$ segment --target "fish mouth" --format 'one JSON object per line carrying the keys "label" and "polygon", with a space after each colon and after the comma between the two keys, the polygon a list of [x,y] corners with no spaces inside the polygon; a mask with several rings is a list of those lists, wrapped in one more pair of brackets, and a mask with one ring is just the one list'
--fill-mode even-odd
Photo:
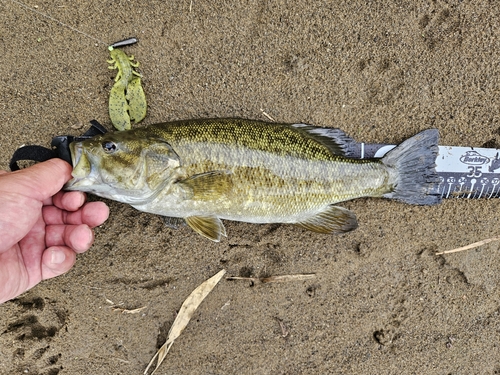
{"label": "fish mouth", "polygon": [[83,187],[93,184],[94,182],[87,178],[90,174],[91,170],[91,166],[89,161],[87,157],[84,153],[81,144],[78,142],[74,142],[69,145],[73,168],[72,175],[73,178],[65,184],[64,188],[67,190],[84,190]]}

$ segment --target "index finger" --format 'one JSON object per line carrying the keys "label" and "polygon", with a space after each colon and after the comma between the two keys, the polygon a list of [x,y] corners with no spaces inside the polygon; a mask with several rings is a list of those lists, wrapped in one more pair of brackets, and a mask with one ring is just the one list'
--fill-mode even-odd
{"label": "index finger", "polygon": [[86,199],[85,193],[77,191],[72,191],[68,192],[60,191],[53,196],[54,197],[49,198],[44,201],[44,205],[53,205],[64,210],[71,211],[75,211],[81,207],[85,203]]}
{"label": "index finger", "polygon": [[109,209],[104,202],[90,202],[85,204],[82,208],[72,212],[60,209],[55,206],[44,206],[42,210],[44,219],[47,225],[51,225],[70,224],[74,225],[85,224],[92,228],[100,225],[105,221],[106,221],[109,215]]}

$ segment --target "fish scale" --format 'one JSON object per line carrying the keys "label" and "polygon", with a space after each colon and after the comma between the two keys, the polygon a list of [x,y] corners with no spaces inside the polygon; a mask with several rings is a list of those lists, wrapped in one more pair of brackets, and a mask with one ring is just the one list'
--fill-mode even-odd
{"label": "fish scale", "polygon": [[415,204],[436,204],[441,199],[429,193],[438,181],[435,169],[438,135],[436,130],[425,131],[404,142],[381,159],[353,159],[345,156],[346,151],[356,143],[339,129],[317,127],[304,124],[279,124],[239,119],[203,119],[158,124],[112,134],[105,134],[86,141],[71,144],[74,165],[73,178],[67,185],[68,189],[85,191],[130,204],[139,210],[171,217],[183,218],[194,230],[210,239],[217,241],[226,233],[221,219],[260,223],[292,223],[320,233],[341,233],[357,228],[355,214],[333,204],[360,197],[387,197]]}
{"label": "fish scale", "polygon": [[[328,148],[311,139],[303,137],[296,128],[281,124],[269,124],[256,121],[240,121],[204,120],[202,121],[170,123],[168,127],[155,126],[151,127],[155,134],[168,142],[179,156],[186,176],[198,175],[216,170],[229,171],[232,176],[233,188],[224,194],[197,202],[197,207],[221,217],[232,220],[243,220],[256,223],[264,223],[270,220],[280,220],[284,222],[295,222],[304,211],[313,212],[326,205],[364,196],[381,196],[390,189],[382,184],[388,180],[387,173],[380,163],[366,160],[348,160],[332,153]],[[241,206],[249,207],[249,211],[241,210]],[[159,203],[162,199],[162,194],[156,199]],[[148,132],[150,128],[144,128],[144,132]],[[244,216],[251,212],[251,217]]]}

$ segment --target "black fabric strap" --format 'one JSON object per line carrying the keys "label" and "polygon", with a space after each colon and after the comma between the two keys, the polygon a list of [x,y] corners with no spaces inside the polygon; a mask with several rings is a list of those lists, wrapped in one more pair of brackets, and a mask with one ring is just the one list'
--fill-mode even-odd
{"label": "black fabric strap", "polygon": [[71,142],[84,140],[99,135],[106,133],[108,131],[96,120],[90,120],[91,126],[83,135],[78,137],[67,135],[53,137],[51,144],[51,149],[42,146],[36,145],[25,146],[18,149],[14,152],[9,165],[12,172],[20,169],[18,162],[24,160],[39,162],[45,161],[54,158],[60,158],[71,164],[71,155],[69,145]]}
{"label": "black fabric strap", "polygon": [[58,157],[57,152],[53,150],[37,145],[32,145],[26,146],[20,148],[15,151],[11,159],[9,166],[12,172],[20,169],[17,161],[25,160],[29,160],[39,162],[49,160],[49,159]]}

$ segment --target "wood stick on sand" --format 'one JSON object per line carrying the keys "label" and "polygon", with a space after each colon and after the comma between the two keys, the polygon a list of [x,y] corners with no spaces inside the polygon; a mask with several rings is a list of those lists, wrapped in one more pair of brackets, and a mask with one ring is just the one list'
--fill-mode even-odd
{"label": "wood stick on sand", "polygon": [[500,241],[500,236],[496,236],[498,237],[494,237],[477,242],[468,245],[463,247],[456,248],[454,249],[441,252],[437,252],[436,255],[440,255],[453,253],[467,250],[471,249],[496,241]]}

